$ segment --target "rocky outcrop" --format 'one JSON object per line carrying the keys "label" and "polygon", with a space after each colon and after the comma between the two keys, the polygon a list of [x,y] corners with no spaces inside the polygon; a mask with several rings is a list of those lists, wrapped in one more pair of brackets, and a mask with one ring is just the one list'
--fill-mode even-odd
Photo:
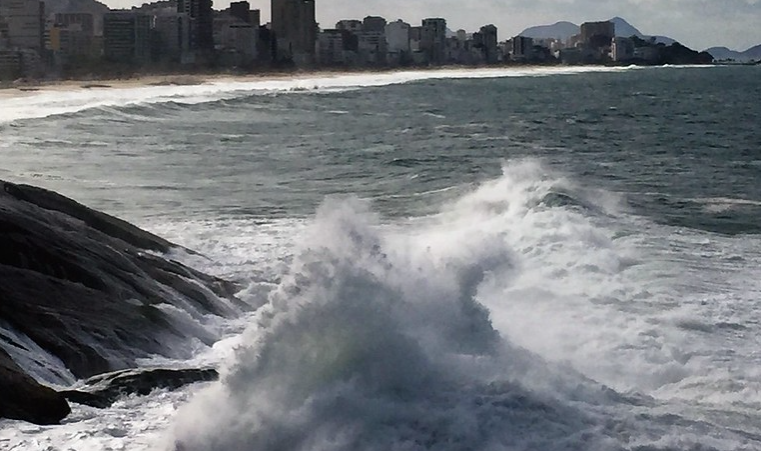
{"label": "rocky outcrop", "polygon": [[36,206],[46,210],[59,212],[65,215],[82,221],[86,225],[107,235],[117,238],[138,248],[163,252],[167,252],[173,245],[169,242],[159,237],[149,233],[125,221],[89,208],[71,199],[49,190],[29,185],[20,185],[4,182],[3,190],[13,198]]}
{"label": "rocky outcrop", "polygon": [[0,410],[0,418],[4,418],[27,421],[38,424],[55,424],[59,422],[70,413],[70,408],[64,396],[51,389],[40,384],[24,372],[10,357],[4,350],[0,349]]}
{"label": "rocky outcrop", "polygon": [[96,376],[86,381],[83,387],[77,390],[68,390],[59,392],[69,401],[94,407],[101,408],[109,407],[121,397],[132,394],[145,396],[157,389],[165,389],[174,390],[193,383],[213,381],[218,379],[218,373],[216,369],[210,368],[197,369],[193,368],[183,369],[159,368],[141,369],[125,370]]}
{"label": "rocky outcrop", "polygon": [[707,65],[713,63],[713,57],[710,53],[704,52],[698,52],[684,46],[679,43],[675,43],[671,45],[660,48],[661,62],[663,64],[687,65],[694,64],[700,64]]}
{"label": "rocky outcrop", "polygon": [[[137,359],[155,355],[180,358],[173,349],[181,349],[191,337],[210,344],[217,338],[198,325],[206,315],[236,316],[249,307],[232,295],[238,290],[232,283],[204,274],[162,256],[175,245],[115,217],[90,209],[68,198],[44,189],[0,181],[0,318],[0,348],[6,348],[11,356],[37,352],[25,343],[30,342],[58,359],[76,378],[86,378],[97,374],[135,367]],[[0,384],[9,382],[3,378],[17,371],[0,373]],[[13,340],[11,336],[23,336],[25,340]],[[3,329],[14,332],[2,334]]]}

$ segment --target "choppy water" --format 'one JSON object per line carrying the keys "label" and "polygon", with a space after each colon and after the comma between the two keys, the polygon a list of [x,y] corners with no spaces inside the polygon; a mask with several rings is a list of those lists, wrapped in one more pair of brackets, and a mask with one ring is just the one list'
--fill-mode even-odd
{"label": "choppy water", "polygon": [[168,449],[178,442],[186,450],[761,450],[761,312],[761,142],[758,68],[675,68],[461,71],[345,76],[182,87],[71,92],[0,100],[0,178],[46,186],[135,223],[214,259],[190,262],[205,270],[247,283],[243,298],[264,308],[216,332],[228,338],[209,350],[199,349],[199,360],[220,362],[226,374],[219,383],[125,400],[105,412],[79,406],[64,426],[48,428],[0,422],[0,446],[10,449]]}

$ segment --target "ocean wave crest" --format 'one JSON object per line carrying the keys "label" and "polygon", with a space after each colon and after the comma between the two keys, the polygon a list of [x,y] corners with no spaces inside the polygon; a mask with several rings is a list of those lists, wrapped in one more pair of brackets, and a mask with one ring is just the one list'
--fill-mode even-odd
{"label": "ocean wave crest", "polygon": [[[478,187],[414,230],[384,224],[365,202],[355,199],[328,199],[320,208],[279,285],[246,334],[233,362],[227,367],[220,382],[203,391],[194,401],[180,410],[168,448],[179,451],[212,450],[436,450],[574,449],[597,450],[636,449],[732,449],[738,442],[716,438],[710,446],[701,444],[694,430],[713,431],[713,426],[672,414],[656,416],[658,401],[637,391],[619,392],[578,372],[572,364],[549,360],[511,339],[521,323],[535,319],[501,313],[500,326],[496,328],[489,308],[522,301],[520,293],[531,298],[524,286],[512,291],[503,289],[518,284],[526,253],[544,252],[527,242],[532,238],[524,233],[522,247],[507,234],[527,216],[581,217],[576,205],[546,205],[541,202],[560,182],[534,161],[506,166],[504,177]],[[569,241],[582,240],[597,247],[610,266],[589,270],[590,262],[581,261],[572,276],[620,274],[627,265],[610,259],[612,243],[579,225],[567,231]],[[544,287],[551,301],[553,280],[547,278]],[[547,246],[559,247],[557,231]],[[502,286],[500,297],[490,291]],[[572,324],[564,332],[579,328]]]}

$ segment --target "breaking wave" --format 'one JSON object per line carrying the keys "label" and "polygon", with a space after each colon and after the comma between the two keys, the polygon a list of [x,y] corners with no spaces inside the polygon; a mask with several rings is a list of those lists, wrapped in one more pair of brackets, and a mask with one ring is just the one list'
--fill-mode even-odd
{"label": "breaking wave", "polygon": [[[623,319],[604,326],[595,315],[581,315],[583,309],[613,309],[585,295],[558,297],[552,289],[563,285],[555,279],[583,279],[581,285],[627,278],[626,270],[636,264],[605,230],[600,230],[578,205],[596,204],[595,211],[614,214],[615,200],[570,200],[583,194],[561,179],[547,174],[537,163],[525,162],[507,167],[502,178],[482,185],[453,202],[438,215],[404,224],[385,224],[364,201],[346,197],[325,200],[279,283],[245,335],[232,363],[223,372],[222,378],[181,409],[166,448],[179,451],[238,450],[338,451],[377,450],[592,450],[743,449],[731,432],[720,432],[714,425],[669,412],[645,391],[680,376],[663,342],[647,347],[653,336],[638,337],[642,342],[599,345],[596,366],[580,352],[569,351],[565,361],[547,348],[564,349],[560,341],[592,340],[596,345],[612,338]],[[538,320],[506,305],[535,302],[540,313],[553,301],[556,311],[580,310],[573,317],[583,324],[560,324],[547,309],[546,332],[525,327]],[[527,261],[533,258],[546,267],[549,253],[559,258],[551,276]],[[634,362],[624,350],[637,347],[637,354],[649,354],[653,362]],[[620,285],[612,285],[609,294],[627,302]],[[544,300],[526,286],[533,277],[533,289],[542,290]],[[599,337],[582,330],[595,323]],[[566,253],[577,253],[577,263],[564,260]],[[553,201],[555,192],[563,192],[562,202]],[[667,369],[651,374],[656,365]],[[530,232],[527,226],[545,230]]]}

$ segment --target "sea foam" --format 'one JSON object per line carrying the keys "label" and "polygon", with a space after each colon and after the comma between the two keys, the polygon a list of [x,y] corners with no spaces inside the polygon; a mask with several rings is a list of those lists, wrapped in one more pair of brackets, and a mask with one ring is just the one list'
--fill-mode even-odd
{"label": "sea foam", "polygon": [[[388,239],[364,204],[356,200],[329,200],[321,207],[314,224],[281,284],[259,316],[258,323],[247,332],[246,345],[238,350],[235,362],[225,371],[221,382],[201,394],[197,400],[181,411],[177,429],[177,450],[258,449],[323,450],[376,449],[423,449],[434,444],[441,449],[487,448],[504,444],[498,431],[505,426],[489,417],[499,412],[510,416],[509,409],[544,411],[552,404],[511,383],[508,369],[516,358],[530,360],[519,352],[512,352],[490,323],[487,311],[474,299],[480,282],[491,272],[510,268],[510,251],[490,238],[465,256],[430,249],[418,254],[409,251],[410,246]],[[576,429],[577,418],[551,413],[560,430]],[[492,426],[478,427],[488,419]]]}
{"label": "sea foam", "polygon": [[[626,386],[608,365],[595,373],[588,348],[575,353],[560,341],[576,330],[581,339],[595,342],[598,360],[633,345],[648,346],[647,341],[605,346],[606,326],[595,332],[580,332],[599,319],[616,317],[608,306],[578,319],[582,324],[561,324],[546,304],[563,313],[596,309],[587,292],[557,296],[556,287],[581,289],[588,282],[608,282],[615,293],[632,262],[607,233],[585,220],[584,205],[594,205],[600,215],[614,214],[616,202],[590,198],[559,207],[544,205],[548,194],[573,188],[531,161],[508,166],[502,178],[484,184],[449,204],[441,213],[413,225],[385,225],[364,201],[348,198],[327,199],[304,234],[285,275],[251,325],[221,379],[181,409],[166,448],[180,450],[424,450],[583,449],[587,450],[642,449],[728,449],[738,446],[734,438],[717,437],[711,426],[682,418],[676,422],[657,417],[658,401],[636,390],[617,391],[576,371],[575,365]],[[559,330],[542,332],[528,312],[529,301],[550,318],[547,327]],[[643,373],[658,365],[668,368],[667,359],[652,348],[652,367],[643,362]],[[551,345],[568,352],[568,363],[546,348]],[[613,322],[610,328],[620,328],[627,317],[618,312],[622,322]],[[626,352],[613,362],[625,367]],[[526,262],[534,258],[546,267],[540,268]],[[579,262],[562,261],[575,252]],[[700,448],[710,434],[712,447]],[[572,286],[567,284],[573,277],[585,279]],[[638,412],[650,412],[651,417],[637,417]],[[556,231],[559,219],[568,225]],[[569,276],[556,273],[564,266]],[[513,303],[519,308],[499,308]],[[529,225],[543,230],[530,232]]]}

